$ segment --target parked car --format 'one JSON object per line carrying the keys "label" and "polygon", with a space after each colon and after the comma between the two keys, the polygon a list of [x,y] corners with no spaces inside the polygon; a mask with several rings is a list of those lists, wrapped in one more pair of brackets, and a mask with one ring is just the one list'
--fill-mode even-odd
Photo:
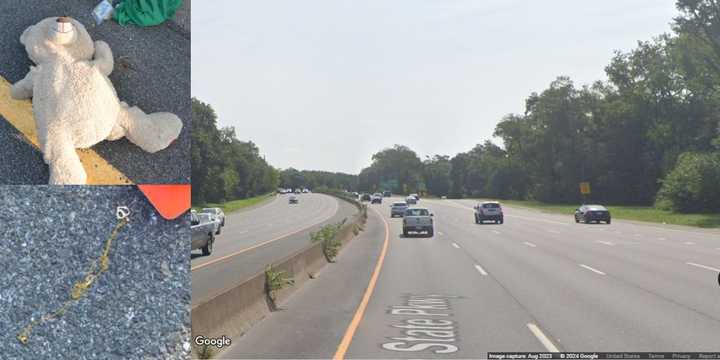
{"label": "parked car", "polygon": [[289,198],[288,203],[291,204],[298,204],[299,202],[299,200],[297,196],[293,195],[292,194]]}
{"label": "parked car", "polygon": [[406,203],[410,205],[411,204],[417,204],[417,200],[416,198],[412,196],[408,196],[405,200]]}
{"label": "parked car", "polygon": [[361,201],[371,201],[371,197],[372,198],[370,194],[364,193],[361,196]]}
{"label": "parked car", "polygon": [[408,208],[408,204],[404,202],[396,202],[391,205],[391,217],[393,217],[398,216],[403,217],[405,212]]}
{"label": "parked car", "polygon": [[475,211],[474,215],[476,224],[480,224],[487,220],[493,221],[497,224],[502,224],[504,221],[504,215],[500,203],[493,201],[488,201],[480,203],[474,207]]}
{"label": "parked car", "polygon": [[380,193],[376,193],[372,195],[371,200],[370,199],[371,204],[380,204],[382,203],[383,195]]}
{"label": "parked car", "polygon": [[201,249],[204,256],[209,256],[212,252],[215,239],[214,235],[216,230],[216,222],[212,221],[209,214],[200,214],[195,212],[191,212],[191,250]]}
{"label": "parked car", "polygon": [[223,228],[225,224],[225,215],[222,209],[215,207],[217,208],[203,208],[200,213],[209,213],[213,215],[219,219],[220,223],[220,224]]}
{"label": "parked car", "polygon": [[415,193],[408,195],[415,198],[415,199],[419,201],[420,200],[420,196],[418,194]]}
{"label": "parked car", "polygon": [[576,223],[582,221],[587,224],[594,222],[598,223],[602,221],[606,222],[607,224],[611,224],[611,215],[608,209],[601,205],[581,205],[575,212],[574,218]]}
{"label": "parked car", "polygon": [[426,232],[428,237],[432,237],[434,233],[434,228],[433,215],[427,208],[413,208],[415,207],[406,209],[406,210],[403,216],[403,236],[407,237],[412,232],[418,233],[422,232]]}
{"label": "parked car", "polygon": [[391,191],[384,191],[383,193],[383,197],[391,197],[392,195]]}

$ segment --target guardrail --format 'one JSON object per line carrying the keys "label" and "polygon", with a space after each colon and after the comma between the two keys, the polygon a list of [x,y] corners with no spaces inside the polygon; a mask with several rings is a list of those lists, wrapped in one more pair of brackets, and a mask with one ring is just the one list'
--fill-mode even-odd
{"label": "guardrail", "polygon": [[[275,301],[270,299],[267,289],[265,271],[258,272],[237,286],[221,294],[206,302],[192,308],[191,315],[193,339],[197,336],[216,338],[224,336],[231,338],[238,338],[256,323],[272,312],[276,304],[281,304],[307,281],[315,277],[328,262],[323,251],[322,242],[316,242],[294,253],[275,263],[271,264],[274,271],[283,271],[294,280],[294,284],[276,291]],[[354,238],[358,231],[362,229],[367,219],[367,209],[365,205],[357,201],[332,194],[328,194],[353,203],[360,210],[340,228],[336,235],[336,239],[340,239],[343,247]],[[193,358],[197,357],[197,349],[193,348]]]}

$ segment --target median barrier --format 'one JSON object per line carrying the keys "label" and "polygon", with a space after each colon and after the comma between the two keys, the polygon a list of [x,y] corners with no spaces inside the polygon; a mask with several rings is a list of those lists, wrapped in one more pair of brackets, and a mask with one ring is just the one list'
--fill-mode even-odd
{"label": "median barrier", "polygon": [[[265,270],[252,276],[235,287],[203,303],[194,306],[191,310],[192,332],[194,338],[201,335],[205,337],[219,338],[223,335],[231,339],[238,338],[252,326],[273,311],[273,303],[269,298],[266,291]],[[294,279],[294,284],[285,288],[276,291],[275,305],[281,306],[292,294],[311,278],[315,278],[328,262],[323,252],[321,241],[310,245],[272,264],[273,271],[284,271]],[[359,203],[359,212],[343,225],[336,235],[344,246],[355,237],[355,229],[361,229],[367,218],[366,212],[362,210],[363,205]],[[193,357],[197,357],[197,349],[193,346]]]}

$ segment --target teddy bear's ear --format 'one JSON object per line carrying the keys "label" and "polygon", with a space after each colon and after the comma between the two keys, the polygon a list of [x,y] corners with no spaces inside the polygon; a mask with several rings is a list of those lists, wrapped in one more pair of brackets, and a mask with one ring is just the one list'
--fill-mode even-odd
{"label": "teddy bear's ear", "polygon": [[30,25],[26,30],[24,30],[20,37],[20,43],[24,45],[25,45],[25,41],[30,32],[34,27],[34,25]]}

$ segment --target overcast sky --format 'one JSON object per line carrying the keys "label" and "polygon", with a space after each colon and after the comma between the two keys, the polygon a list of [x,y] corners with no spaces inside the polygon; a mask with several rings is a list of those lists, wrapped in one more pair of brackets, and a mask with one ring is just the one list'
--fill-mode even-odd
{"label": "overcast sky", "polygon": [[434,154],[455,155],[491,138],[496,123],[506,114],[524,112],[524,100],[532,91],[541,91],[559,75],[568,75],[579,85],[605,79],[604,70],[615,50],[631,50],[638,42],[670,31],[670,23],[675,15],[674,0],[614,0],[592,1],[562,0],[534,1],[491,0],[311,0],[261,1],[215,0],[194,3],[192,21],[192,95],[214,106],[221,126],[234,126],[240,139],[255,142],[272,166],[357,173],[371,163],[371,154],[394,144],[406,144],[422,157]]}

